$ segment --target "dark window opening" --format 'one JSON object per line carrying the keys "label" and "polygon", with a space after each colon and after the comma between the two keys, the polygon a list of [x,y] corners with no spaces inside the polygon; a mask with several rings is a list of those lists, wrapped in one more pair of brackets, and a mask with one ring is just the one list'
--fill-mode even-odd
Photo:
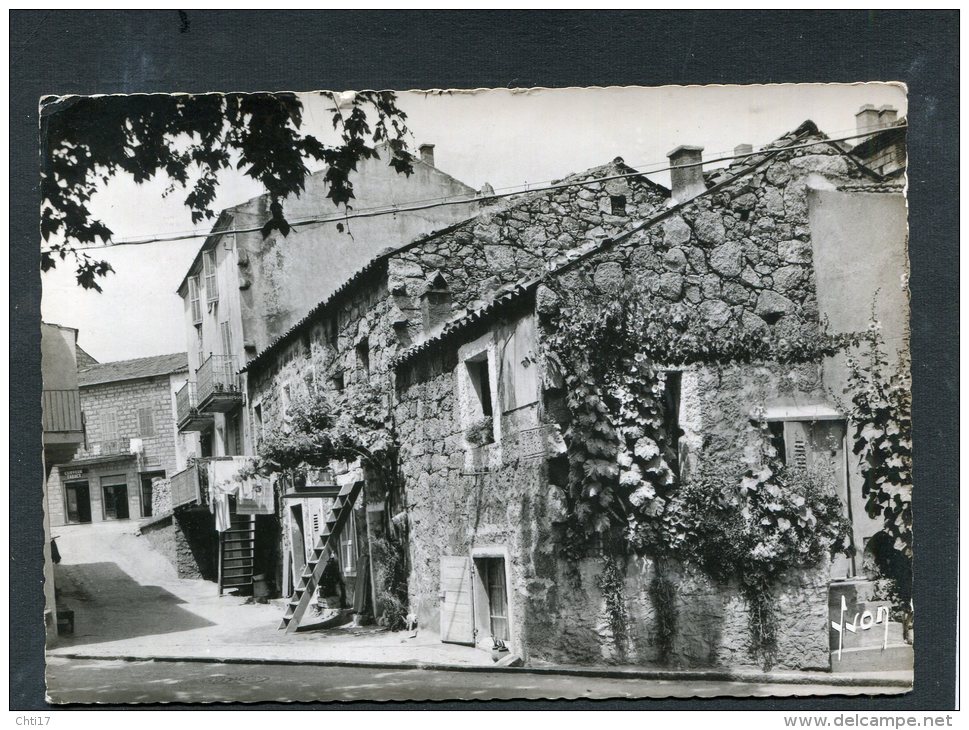
{"label": "dark window opening", "polygon": [[334,374],[331,378],[331,382],[332,386],[335,390],[339,392],[343,392],[345,388],[345,381],[343,372],[339,372]]}
{"label": "dark window opening", "polygon": [[466,362],[471,382],[479,404],[482,416],[492,416],[492,397],[487,355],[484,353],[477,358]]}
{"label": "dark window opening", "polygon": [[617,195],[613,196],[610,196],[611,208],[612,214],[618,216],[626,215],[626,197],[623,195]]}
{"label": "dark window opening", "polygon": [[748,222],[750,215],[750,211],[748,210],[742,210],[739,214],[740,220],[744,222]]}
{"label": "dark window opening", "polygon": [[325,333],[327,343],[332,349],[337,349],[338,341],[338,326],[335,318],[326,322]]}
{"label": "dark window opening", "polygon": [[680,477],[680,457],[679,453],[680,439],[683,433],[679,423],[682,373],[677,371],[669,371],[664,374],[663,411],[664,429],[667,436],[667,451],[665,459],[676,477]]}
{"label": "dark window opening", "polygon": [[773,421],[768,423],[769,439],[771,447],[775,450],[776,456],[779,460],[781,464],[786,464],[786,448],[784,436],[784,423],[781,421]]}
{"label": "dark window opening", "polygon": [[370,351],[368,338],[364,338],[356,345],[356,354],[358,367],[365,380],[369,380],[370,376]]}

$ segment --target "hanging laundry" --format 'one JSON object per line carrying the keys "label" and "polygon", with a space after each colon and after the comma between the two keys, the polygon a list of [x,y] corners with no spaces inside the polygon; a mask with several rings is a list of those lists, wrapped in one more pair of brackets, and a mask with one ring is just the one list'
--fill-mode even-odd
{"label": "hanging laundry", "polygon": [[267,478],[256,477],[245,480],[240,483],[236,510],[238,514],[261,515],[270,515],[275,513],[274,494],[273,486]]}
{"label": "hanging laundry", "polygon": [[238,472],[246,465],[247,461],[245,457],[217,457],[208,462],[208,485],[210,509],[216,519],[216,530],[221,533],[228,529],[231,521],[230,516],[229,496],[238,494],[241,482]]}

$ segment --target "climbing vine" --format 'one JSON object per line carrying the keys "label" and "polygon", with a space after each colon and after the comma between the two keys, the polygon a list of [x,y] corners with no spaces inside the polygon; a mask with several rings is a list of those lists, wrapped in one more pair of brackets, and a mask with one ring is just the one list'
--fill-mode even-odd
{"label": "climbing vine", "polygon": [[849,417],[853,425],[853,451],[859,458],[860,468],[864,477],[863,491],[868,515],[873,518],[882,517],[882,532],[888,537],[891,544],[887,550],[878,551],[874,556],[878,569],[890,582],[893,603],[903,612],[910,612],[912,565],[912,430],[910,369],[906,358],[902,357],[897,367],[893,369],[889,365],[879,323],[873,319],[865,336],[862,353],[847,358],[849,377],[846,391],[851,397]]}
{"label": "climbing vine", "polygon": [[628,636],[628,612],[626,606],[625,579],[625,572],[614,556],[608,556],[604,559],[602,571],[595,578],[596,585],[604,597],[617,656],[621,662],[625,659]]}
{"label": "climbing vine", "polygon": [[[547,333],[545,359],[551,385],[557,382],[564,393],[570,419],[565,433],[569,466],[566,491],[568,551],[574,558],[580,545],[596,536],[610,536],[603,544],[619,544],[658,559],[669,557],[696,565],[716,580],[737,580],[748,605],[752,651],[769,667],[775,662],[777,637],[771,587],[788,569],[816,566],[833,551],[843,549],[847,525],[830,475],[802,473],[782,466],[761,425],[752,424],[764,444],[752,463],[720,464],[714,472],[708,468],[681,485],[675,442],[677,424],[669,419],[664,403],[666,367],[702,364],[719,366],[768,360],[784,364],[815,362],[853,342],[852,336],[831,336],[818,324],[804,323],[793,336],[733,321],[712,328],[686,304],[660,304],[641,284],[607,297],[590,297],[588,292],[555,292],[555,306],[541,309]],[[669,658],[675,629],[675,587],[658,571],[650,590],[658,600],[657,627],[661,656]],[[610,572],[615,566],[608,556],[599,583],[611,587]],[[615,592],[605,592],[609,614],[616,620]]]}

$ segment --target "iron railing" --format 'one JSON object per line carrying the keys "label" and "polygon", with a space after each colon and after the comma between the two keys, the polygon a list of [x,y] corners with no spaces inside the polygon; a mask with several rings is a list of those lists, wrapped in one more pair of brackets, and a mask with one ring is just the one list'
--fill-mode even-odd
{"label": "iron railing", "polygon": [[191,381],[187,381],[176,393],[176,415],[178,424],[183,423],[189,416],[193,415],[198,403],[195,382]]}
{"label": "iron railing", "polygon": [[66,389],[62,390],[43,390],[42,421],[44,432],[66,432],[75,431],[79,432],[83,430],[79,391],[75,389]]}
{"label": "iron railing", "polygon": [[240,393],[240,381],[234,358],[230,356],[212,354],[197,370],[197,388],[198,402],[203,403],[215,393]]}

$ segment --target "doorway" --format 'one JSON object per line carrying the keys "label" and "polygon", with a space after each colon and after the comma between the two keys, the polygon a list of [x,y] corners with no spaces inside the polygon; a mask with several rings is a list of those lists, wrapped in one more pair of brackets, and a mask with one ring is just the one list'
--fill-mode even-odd
{"label": "doorway", "polygon": [[91,523],[91,509],[89,485],[87,481],[82,482],[73,482],[67,483],[66,490],[67,522],[71,524]]}
{"label": "doorway", "polygon": [[475,617],[476,628],[479,636],[487,636],[506,642],[511,640],[505,562],[504,557],[475,557],[474,562],[475,586]]}
{"label": "doorway", "polygon": [[306,566],[306,556],[305,537],[303,523],[303,510],[301,504],[290,505],[289,523],[291,550],[292,585],[297,586]]}
{"label": "doorway", "polygon": [[129,519],[128,494],[127,484],[110,484],[102,486],[103,496],[104,514],[105,520]]}
{"label": "doorway", "polygon": [[165,471],[158,471],[154,472],[148,472],[140,474],[141,486],[142,517],[149,517],[153,516],[152,505],[153,492],[152,485],[153,478],[165,478]]}

